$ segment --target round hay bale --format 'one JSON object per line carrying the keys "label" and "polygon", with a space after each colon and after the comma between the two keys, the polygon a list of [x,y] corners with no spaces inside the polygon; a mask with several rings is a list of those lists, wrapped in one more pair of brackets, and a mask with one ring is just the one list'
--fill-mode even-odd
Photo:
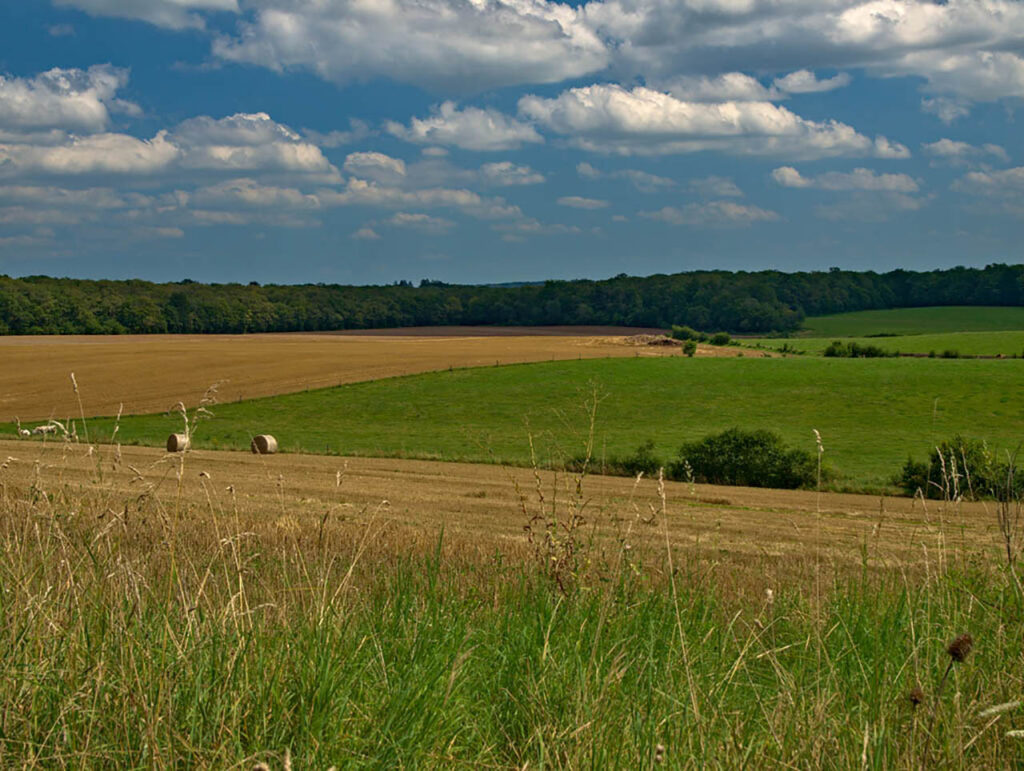
{"label": "round hay bale", "polygon": [[190,441],[186,434],[180,433],[173,433],[167,438],[166,448],[168,452],[183,452],[188,449],[190,445]]}
{"label": "round hay bale", "polygon": [[265,455],[277,453],[278,446],[276,438],[271,435],[256,435],[251,442],[251,451],[255,454]]}

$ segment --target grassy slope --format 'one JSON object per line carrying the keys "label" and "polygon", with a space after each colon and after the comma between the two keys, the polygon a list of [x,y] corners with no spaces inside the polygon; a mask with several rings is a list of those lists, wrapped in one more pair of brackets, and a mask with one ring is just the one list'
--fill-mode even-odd
{"label": "grassy slope", "polygon": [[[267,519],[175,507],[172,484],[163,501],[52,482],[59,470],[44,466],[39,485],[5,490],[0,508],[2,655],[0,756],[10,768],[253,768],[256,761],[295,768],[632,768],[789,768],[1021,768],[1024,744],[1003,734],[1022,723],[1019,706],[981,719],[982,709],[1021,697],[1020,596],[1011,578],[976,544],[931,567],[925,582],[896,570],[842,575],[812,561],[813,548],[786,560],[794,574],[767,560],[732,566],[715,552],[676,552],[671,563],[652,554],[645,565],[616,548],[609,554],[580,542],[582,590],[561,597],[542,572],[546,561],[504,563],[461,543],[403,552],[372,537],[380,529],[367,525],[369,548],[335,516],[316,532],[275,533]],[[974,636],[975,649],[940,688],[948,641],[965,630]],[[919,682],[927,698],[915,712],[904,695]],[[930,548],[947,540],[921,529]]]}
{"label": "grassy slope", "polygon": [[[813,450],[812,428],[821,430],[829,459],[844,480],[864,486],[885,483],[911,453],[922,457],[935,440],[960,432],[1005,448],[1014,448],[1024,435],[1024,360],[1005,361],[920,359],[845,360],[810,358],[716,360],[678,358],[575,361],[451,371],[377,381],[216,406],[216,417],[202,424],[196,438],[199,447],[246,448],[251,435],[267,431],[277,436],[284,450],[371,455],[400,455],[456,460],[529,460],[526,420],[538,440],[544,462],[559,450],[570,455],[579,451],[587,423],[583,409],[594,383],[605,397],[597,413],[597,453],[626,454],[650,437],[662,458],[671,458],[680,442],[733,426],[774,428],[790,442]],[[119,441],[158,445],[180,425],[180,417],[157,415],[124,418],[119,429]],[[111,419],[90,421],[92,438],[110,437]]]}
{"label": "grassy slope", "polygon": [[805,323],[805,334],[809,337],[852,337],[881,334],[913,335],[958,332],[1024,330],[1024,307],[996,307],[950,306],[867,311],[808,318]]}
{"label": "grassy slope", "polygon": [[964,355],[989,355],[1020,356],[1024,350],[1024,331],[990,331],[986,332],[962,332],[927,334],[911,334],[895,337],[801,337],[793,339],[768,338],[744,340],[744,344],[764,347],[776,350],[788,345],[790,349],[808,353],[820,353],[836,339],[851,340],[860,344],[877,346],[886,350],[903,353],[927,353],[934,351],[939,354],[946,350],[955,350]]}

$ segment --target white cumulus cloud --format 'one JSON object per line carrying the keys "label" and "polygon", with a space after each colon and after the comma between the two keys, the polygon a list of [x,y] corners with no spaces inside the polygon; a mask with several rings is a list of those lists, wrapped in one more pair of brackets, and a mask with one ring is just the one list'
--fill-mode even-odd
{"label": "white cumulus cloud", "polygon": [[608,201],[577,196],[565,196],[560,198],[556,201],[559,205],[572,208],[592,210],[605,208],[609,205]]}
{"label": "white cumulus cloud", "polygon": [[132,103],[117,98],[117,92],[125,86],[128,80],[128,71],[107,65],[96,65],[85,70],[55,68],[31,77],[24,78],[0,76],[0,131],[12,132],[57,129],[72,131],[97,132],[106,129],[110,122],[110,111],[138,113],[140,109]]}
{"label": "white cumulus cloud", "polygon": [[713,201],[705,203],[693,203],[678,207],[667,206],[657,211],[639,212],[640,216],[674,225],[726,227],[744,227],[760,222],[770,222],[778,220],[779,216],[776,212],[755,206],[738,204],[730,201]]}
{"label": "white cumulus cloud", "polygon": [[509,161],[483,164],[480,169],[480,175],[485,183],[497,186],[518,186],[539,184],[545,182],[545,176],[528,166],[513,163]]}
{"label": "white cumulus cloud", "polygon": [[526,143],[542,143],[543,139],[533,126],[506,115],[496,110],[471,107],[460,109],[452,101],[442,103],[428,118],[412,118],[408,126],[391,121],[386,124],[386,130],[393,135],[404,140],[418,144],[455,146],[465,149],[481,151],[493,151],[515,149]]}
{"label": "white cumulus cloud", "polygon": [[731,178],[713,175],[703,178],[691,179],[688,183],[689,189],[706,198],[744,197],[744,193]]}
{"label": "white cumulus cloud", "polygon": [[782,186],[796,188],[810,188],[834,191],[870,191],[912,193],[919,191],[919,185],[913,178],[905,174],[880,173],[864,168],[857,168],[850,172],[828,172],[812,177],[805,177],[794,167],[779,167],[772,172],[773,179]]}
{"label": "white cumulus cloud", "polygon": [[364,0],[265,0],[256,2],[255,18],[242,23],[237,34],[218,38],[213,49],[221,58],[275,68],[311,70],[322,78],[339,84],[382,77],[448,92],[471,92],[518,84],[559,82],[605,68],[610,54],[602,38],[585,22],[583,10],[567,4],[537,0],[390,0],[381,3]]}
{"label": "white cumulus cloud", "polygon": [[238,12],[237,0],[53,0],[57,5],[76,8],[96,16],[105,16],[141,20],[155,25],[172,29],[201,28],[205,25],[203,18],[196,11],[217,11]]}
{"label": "white cumulus cloud", "polygon": [[972,165],[979,164],[986,160],[1009,161],[1009,157],[1005,149],[1001,146],[989,143],[977,146],[968,143],[947,138],[942,138],[934,142],[922,144],[922,149],[926,154],[940,161],[953,165]]}
{"label": "white cumulus cloud", "polygon": [[392,180],[406,176],[406,165],[404,161],[378,152],[356,152],[348,155],[345,160],[343,166],[344,171],[356,176],[380,180]]}
{"label": "white cumulus cloud", "polygon": [[976,171],[970,172],[954,183],[953,189],[958,191],[981,195],[997,196],[1009,193],[1024,193],[1024,167],[1016,167],[997,171]]}
{"label": "white cumulus cloud", "polygon": [[454,227],[456,223],[448,219],[436,217],[421,213],[398,212],[386,220],[385,224],[395,227],[415,230],[426,234],[439,235],[446,233]]}
{"label": "white cumulus cloud", "polygon": [[826,92],[847,86],[851,81],[851,77],[846,73],[840,73],[831,78],[823,79],[818,79],[815,74],[809,70],[803,69],[791,73],[781,78],[775,79],[773,85],[777,90],[790,94],[796,94]]}
{"label": "white cumulus cloud", "polygon": [[712,103],[682,101],[669,94],[641,87],[629,89],[611,83],[571,89],[552,99],[529,95],[519,101],[520,114],[568,138],[570,144],[587,150],[625,155],[647,155],[718,150],[741,155],[781,155],[807,159],[835,156],[876,155],[882,157],[903,157],[910,154],[907,149],[882,137],[872,140],[845,124],[835,121],[818,122],[804,119],[784,107],[768,102],[734,102]]}
{"label": "white cumulus cloud", "polygon": [[207,171],[234,174],[241,172],[286,173],[308,175],[324,182],[338,180],[338,173],[319,149],[285,126],[274,121],[265,113],[232,115],[218,120],[204,115],[184,121],[171,131],[163,130],[150,139],[140,139],[130,135],[107,132],[82,135],[64,134],[40,143],[30,136],[27,141],[0,143],[0,176],[43,174],[75,175],[100,174],[152,175],[167,172]]}
{"label": "white cumulus cloud", "polygon": [[169,140],[166,131],[162,131],[150,140],[141,140],[124,134],[104,133],[70,138],[58,145],[0,144],[0,176],[7,175],[13,176],[37,173],[73,175],[88,174],[152,174],[166,170],[181,157],[181,149]]}

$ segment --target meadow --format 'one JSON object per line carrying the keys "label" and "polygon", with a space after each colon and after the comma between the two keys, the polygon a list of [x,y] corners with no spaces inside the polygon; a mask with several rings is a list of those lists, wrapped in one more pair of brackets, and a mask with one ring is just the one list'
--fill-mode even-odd
{"label": "meadow", "polygon": [[[936,442],[959,433],[987,441],[994,451],[1014,450],[1024,437],[1024,360],[873,359],[861,360],[796,357],[724,359],[673,356],[555,362],[445,371],[216,405],[193,437],[197,447],[246,450],[253,434],[272,433],[285,451],[346,455],[387,456],[456,461],[531,463],[530,435],[537,437],[541,463],[555,465],[579,453],[580,437],[588,431],[587,404],[597,395],[594,456],[597,464],[613,455],[628,455],[649,438],[663,461],[671,460],[682,442],[734,426],[773,429],[794,446],[814,450],[813,430],[820,430],[837,487],[860,490],[884,490],[909,455],[923,458]],[[169,433],[181,429],[181,415],[173,413],[89,420],[92,440],[116,439],[123,443],[161,446]]]}
{"label": "meadow", "polygon": [[[766,491],[633,483],[522,470],[501,483],[496,468],[482,486],[458,467],[446,495],[456,508],[463,493],[485,492],[502,527],[460,530],[461,516],[409,498],[417,480],[440,484],[428,463],[289,456],[260,457],[203,451],[169,456],[147,448],[0,442],[0,529],[5,547],[0,553],[0,755],[7,766],[31,769],[61,767],[377,768],[382,767],[509,768],[1010,768],[1024,763],[1019,619],[1024,601],[1016,568],[1020,532],[1013,530],[1008,561],[993,509],[957,502],[935,503],[776,492],[770,508],[743,510]],[[741,526],[738,550],[719,534]]]}
{"label": "meadow", "polygon": [[[267,339],[124,341],[63,341],[69,352],[34,345],[0,376],[0,398],[19,399],[25,415],[58,416],[74,433],[16,440],[12,423],[1,427],[0,507],[0,766],[33,769],[94,767],[330,768],[1015,768],[1024,764],[1024,660],[1020,645],[1024,511],[1020,504],[888,497],[890,478],[910,453],[923,458],[935,441],[960,432],[1012,451],[1024,425],[1024,360],[757,358],[708,346],[695,358],[606,338],[528,339],[518,351],[526,363],[492,353],[509,339],[366,341],[366,349],[289,337]],[[631,452],[648,438],[666,461],[682,441],[733,426],[774,429],[793,445],[812,450],[818,428],[837,489],[876,490],[875,496],[812,490],[782,491],[597,476],[606,458]],[[253,433],[276,434],[285,452],[262,457],[246,451]],[[186,422],[194,448],[171,455],[159,447]],[[589,473],[557,471],[565,459],[590,454]],[[95,418],[120,403],[160,413]],[[227,367],[233,382],[206,390]]]}
{"label": "meadow", "polygon": [[769,338],[742,339],[743,345],[772,350],[820,355],[835,339],[867,346],[875,346],[889,352],[905,354],[934,354],[940,357],[944,352],[953,351],[964,356],[987,356],[1024,357],[1024,331],[955,332],[875,337],[796,337],[791,339]]}
{"label": "meadow", "polygon": [[966,332],[987,332],[1024,330],[1024,307],[944,306],[864,311],[806,318],[800,336],[815,337],[860,337],[884,334],[909,335]]}

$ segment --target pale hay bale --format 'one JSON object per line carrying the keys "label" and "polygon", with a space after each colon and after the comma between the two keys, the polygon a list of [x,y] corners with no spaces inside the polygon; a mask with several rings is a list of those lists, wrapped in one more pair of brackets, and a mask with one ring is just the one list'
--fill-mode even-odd
{"label": "pale hay bale", "polygon": [[271,435],[256,435],[251,442],[251,453],[264,455],[277,453],[278,445],[276,438]]}
{"label": "pale hay bale", "polygon": [[190,444],[190,440],[186,434],[180,433],[173,433],[167,438],[166,448],[168,452],[183,452],[189,448]]}

